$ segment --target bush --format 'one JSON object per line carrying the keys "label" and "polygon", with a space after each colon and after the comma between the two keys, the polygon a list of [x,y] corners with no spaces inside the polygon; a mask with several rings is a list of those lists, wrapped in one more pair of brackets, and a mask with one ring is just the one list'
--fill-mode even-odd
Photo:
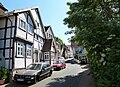
{"label": "bush", "polygon": [[1,67],[0,72],[0,80],[3,80],[7,78],[7,68],[3,67]]}

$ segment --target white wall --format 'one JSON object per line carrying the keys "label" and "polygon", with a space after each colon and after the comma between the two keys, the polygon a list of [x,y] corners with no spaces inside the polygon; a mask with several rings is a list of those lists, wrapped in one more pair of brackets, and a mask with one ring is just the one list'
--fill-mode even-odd
{"label": "white wall", "polygon": [[19,14],[19,18],[20,18],[26,22],[27,21],[24,14]]}
{"label": "white wall", "polygon": [[34,48],[38,49],[38,41],[34,40]]}
{"label": "white wall", "polygon": [[31,58],[27,58],[26,61],[26,66],[27,66],[32,63],[32,59]]}
{"label": "white wall", "polygon": [[22,30],[18,29],[17,30],[16,37],[22,37],[20,38],[26,39],[26,32]]}
{"label": "white wall", "polygon": [[51,51],[55,52],[55,50],[53,46],[51,46]]}
{"label": "white wall", "polygon": [[[39,26],[36,27],[38,28],[33,31],[42,37],[43,37],[42,27],[41,29],[42,26],[40,24],[41,24],[39,19],[38,14],[35,10],[36,9],[32,10],[31,11],[33,16],[36,22],[37,21],[39,24]],[[36,24],[37,26],[37,23]]]}
{"label": "white wall", "polygon": [[15,68],[25,68],[25,62],[24,58],[15,58]]}
{"label": "white wall", "polygon": [[31,42],[33,42],[33,35],[29,34],[27,34],[27,40]]}

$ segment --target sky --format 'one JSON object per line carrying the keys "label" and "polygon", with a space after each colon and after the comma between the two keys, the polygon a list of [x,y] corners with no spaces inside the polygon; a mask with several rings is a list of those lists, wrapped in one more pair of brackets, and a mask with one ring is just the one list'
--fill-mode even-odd
{"label": "sky", "polygon": [[34,7],[38,6],[39,8],[40,13],[44,26],[48,26],[49,25],[51,26],[53,30],[54,36],[56,36],[63,40],[63,43],[67,44],[65,45],[70,45],[70,44],[67,39],[71,37],[71,35],[65,35],[64,33],[69,30],[71,30],[67,27],[68,26],[63,24],[64,22],[63,23],[64,17],[65,19],[68,15],[67,16],[66,12],[69,11],[69,6],[67,6],[67,2],[74,2],[78,0],[0,0],[0,1],[8,10],[8,12],[12,11],[16,9],[20,9]]}

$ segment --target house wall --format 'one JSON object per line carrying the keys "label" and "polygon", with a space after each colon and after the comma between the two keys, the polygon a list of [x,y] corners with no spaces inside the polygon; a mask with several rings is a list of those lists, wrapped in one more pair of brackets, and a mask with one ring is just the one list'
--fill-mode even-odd
{"label": "house wall", "polygon": [[34,48],[33,46],[34,50],[34,53],[33,51],[34,55],[34,62],[40,62],[42,59],[42,55],[41,51],[43,47],[44,42],[44,38],[45,38],[43,34],[43,26],[42,28],[43,24],[42,26],[41,23],[42,25],[41,20],[38,14],[38,9],[35,9],[31,10],[31,12],[33,16],[36,26],[36,29],[34,31],[35,35],[34,33]]}
{"label": "house wall", "polygon": [[[4,17],[0,18],[0,58],[2,58],[2,61],[0,61],[0,66],[4,66],[9,69],[12,69],[12,63],[13,61],[12,56],[13,52],[12,54],[13,50],[13,42],[15,31],[15,16],[7,16],[9,17]],[[11,47],[10,45],[11,43]]]}
{"label": "house wall", "polygon": [[38,16],[37,10],[33,9],[32,11],[31,9],[31,13],[32,13],[35,20],[36,26],[37,24],[37,29],[34,30],[34,32],[43,38],[44,38],[42,26],[41,24],[42,24],[40,20],[42,19],[39,19],[39,14]]}
{"label": "house wall", "polygon": [[[31,16],[28,12],[26,14],[26,12],[24,13],[20,13],[17,17],[17,24],[16,37],[16,41],[14,42],[15,46],[14,47],[14,51],[16,52],[14,56],[15,57],[14,60],[15,60],[14,62],[14,66],[15,70],[17,68],[24,68],[28,66],[29,64],[33,62],[33,43],[34,33],[34,29],[33,32],[31,31],[33,30],[29,31],[30,26],[29,28],[29,24],[30,25],[33,27],[34,27],[33,22]],[[21,27],[20,23],[24,23],[25,26]],[[29,20],[27,19],[30,18]],[[22,20],[23,22],[20,21]],[[31,28],[33,29],[35,28]]]}
{"label": "house wall", "polygon": [[[51,29],[50,25],[45,33],[47,39],[52,39],[51,50],[50,49],[49,53],[50,51],[48,59],[49,60],[52,65],[53,63],[53,62],[57,60],[57,56],[58,56],[56,52],[56,43],[54,37],[54,35],[52,31],[52,27]],[[46,59],[45,61],[47,61]]]}
{"label": "house wall", "polygon": [[68,57],[73,58],[74,56],[73,55],[73,51],[71,45],[66,46],[68,47],[69,52],[68,53]]}
{"label": "house wall", "polygon": [[48,29],[46,33],[44,34],[46,34],[46,38],[49,39],[53,39],[53,37],[51,29]]}
{"label": "house wall", "polygon": [[0,8],[0,12],[4,12],[4,10]]}

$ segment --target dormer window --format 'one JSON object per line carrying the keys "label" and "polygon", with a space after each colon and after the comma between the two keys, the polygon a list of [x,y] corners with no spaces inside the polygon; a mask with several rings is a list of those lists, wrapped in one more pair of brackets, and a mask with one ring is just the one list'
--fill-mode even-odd
{"label": "dormer window", "polygon": [[33,34],[34,32],[34,26],[32,20],[30,16],[28,16],[28,21],[27,19],[28,25],[28,32]]}
{"label": "dormer window", "polygon": [[19,19],[19,27],[22,29],[26,30],[26,25],[25,21],[24,21],[21,19]]}
{"label": "dormer window", "polygon": [[30,33],[34,33],[34,27],[30,24],[28,24],[28,32]]}

